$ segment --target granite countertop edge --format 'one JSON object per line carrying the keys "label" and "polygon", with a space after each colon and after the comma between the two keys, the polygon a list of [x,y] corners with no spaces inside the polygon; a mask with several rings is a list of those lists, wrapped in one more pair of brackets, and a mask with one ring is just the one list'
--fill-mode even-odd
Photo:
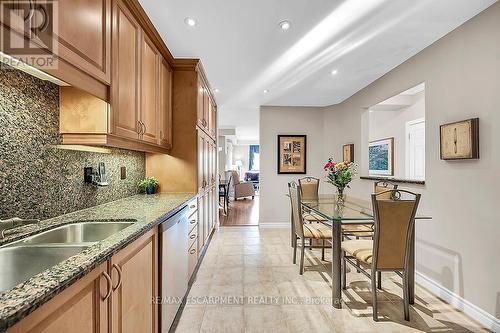
{"label": "granite countertop edge", "polygon": [[[0,293],[0,332],[4,332],[77,281],[113,255],[177,212],[188,202],[198,195],[194,193],[167,193],[147,196],[143,195],[136,195],[82,210],[59,216],[42,222],[40,227],[28,226],[22,228],[20,233],[13,236],[7,236],[0,244],[5,245],[41,232],[71,223],[97,220],[105,222],[120,220],[134,221],[134,224],[107,238],[92,245],[83,251],[46,270],[9,290]],[[132,212],[124,213],[122,209],[130,205],[136,209]]]}

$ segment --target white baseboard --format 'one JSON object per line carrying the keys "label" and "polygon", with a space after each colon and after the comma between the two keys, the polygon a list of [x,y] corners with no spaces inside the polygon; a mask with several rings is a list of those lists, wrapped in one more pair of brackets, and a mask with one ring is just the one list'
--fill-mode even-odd
{"label": "white baseboard", "polygon": [[263,222],[259,222],[259,228],[290,228],[290,222],[268,222],[270,223]]}
{"label": "white baseboard", "polygon": [[416,274],[416,282],[430,291],[454,307],[462,311],[487,328],[497,333],[500,333],[500,319],[499,319],[468,301],[462,297],[445,288],[437,282],[418,272]]}

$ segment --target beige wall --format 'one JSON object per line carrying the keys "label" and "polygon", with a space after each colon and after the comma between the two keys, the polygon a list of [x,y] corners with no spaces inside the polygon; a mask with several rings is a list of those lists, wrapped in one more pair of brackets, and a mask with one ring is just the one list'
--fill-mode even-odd
{"label": "beige wall", "polygon": [[[338,143],[325,148],[325,156],[332,154],[340,157],[342,142],[353,141],[355,145],[356,160],[360,162],[361,173],[367,174],[367,139],[366,135],[367,115],[366,108],[422,82],[426,82],[426,185],[412,187],[423,195],[421,211],[432,215],[433,221],[422,221],[417,223],[417,270],[421,273],[500,319],[500,268],[498,257],[500,253],[500,216],[498,212],[498,190],[500,186],[500,151],[497,146],[500,141],[500,34],[500,2],[462,26],[339,105],[328,108],[325,115],[325,128],[330,128],[337,133]],[[480,117],[480,161],[442,161],[439,157],[439,125],[474,117]],[[359,180],[352,187],[351,193],[366,196],[370,193],[372,182]]]}
{"label": "beige wall", "polygon": [[266,200],[260,200],[259,223],[264,224],[289,224],[290,212],[290,202],[286,195],[288,182],[298,179],[306,175],[297,175],[277,174],[277,135],[303,134],[307,135],[307,149],[306,153],[307,176],[322,177],[322,164],[318,161],[322,160],[323,133],[322,129],[323,115],[323,110],[319,108],[289,107],[261,107],[260,114],[260,161],[261,165],[260,176],[260,196]]}
{"label": "beige wall", "polygon": [[[360,174],[367,174],[368,118],[367,108],[422,82],[426,82],[426,186],[405,186],[423,194],[420,213],[431,214],[433,221],[418,221],[417,226],[417,271],[496,317],[500,319],[500,268],[498,257],[500,253],[500,220],[498,192],[500,185],[500,47],[500,2],[491,7],[342,103],[328,108],[261,108],[261,204],[260,223],[289,222],[289,204],[284,195],[287,182],[298,177],[276,175],[276,135],[288,132],[308,134],[308,173],[322,178],[321,164],[330,156],[341,156],[342,143],[355,143],[355,161],[360,164]],[[474,117],[480,117],[480,161],[442,161],[439,157],[439,125]],[[356,180],[348,193],[366,197],[371,193],[372,181]],[[322,192],[334,191],[324,181],[321,185]]]}

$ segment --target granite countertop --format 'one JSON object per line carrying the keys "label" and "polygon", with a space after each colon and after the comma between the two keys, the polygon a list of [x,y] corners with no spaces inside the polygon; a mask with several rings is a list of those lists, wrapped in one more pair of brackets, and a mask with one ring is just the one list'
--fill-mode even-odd
{"label": "granite countertop", "polygon": [[193,193],[168,193],[170,194],[137,195],[60,216],[42,221],[39,226],[32,225],[23,227],[21,232],[12,235],[8,234],[0,242],[0,246],[49,229],[69,223],[92,220],[106,221],[121,220],[137,220],[134,224],[107,238],[90,246],[82,252],[52,267],[7,291],[0,292],[0,332],[4,331],[29,314],[89,272],[94,268],[108,259],[114,254],[176,212],[188,201],[197,195]]}

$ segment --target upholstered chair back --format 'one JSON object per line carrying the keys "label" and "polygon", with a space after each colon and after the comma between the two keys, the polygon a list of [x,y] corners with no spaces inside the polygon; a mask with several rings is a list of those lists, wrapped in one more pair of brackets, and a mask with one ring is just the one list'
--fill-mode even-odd
{"label": "upholstered chair back", "polygon": [[296,235],[303,239],[304,234],[303,225],[301,202],[300,187],[294,182],[290,182],[288,185],[292,211],[292,222],[294,225]]}
{"label": "upholstered chair back", "polygon": [[312,177],[305,177],[298,180],[301,193],[301,198],[304,200],[318,200],[319,184],[319,179]]}
{"label": "upholstered chair back", "polygon": [[231,179],[232,186],[237,185],[240,183],[238,172],[234,170],[229,170],[231,171],[226,171],[226,179],[232,178]]}
{"label": "upholstered chair back", "polygon": [[387,190],[396,189],[398,188],[398,185],[394,183],[386,181],[378,181],[374,183],[374,194],[379,194],[385,191],[384,195],[377,197],[380,199],[390,199],[391,192],[387,192]]}
{"label": "upholstered chair back", "polygon": [[372,262],[377,270],[400,270],[405,268],[408,260],[409,251],[416,212],[420,198],[420,194],[416,194],[405,190],[388,190],[385,192],[381,192],[377,194],[372,194],[372,201],[375,223],[374,245]]}

